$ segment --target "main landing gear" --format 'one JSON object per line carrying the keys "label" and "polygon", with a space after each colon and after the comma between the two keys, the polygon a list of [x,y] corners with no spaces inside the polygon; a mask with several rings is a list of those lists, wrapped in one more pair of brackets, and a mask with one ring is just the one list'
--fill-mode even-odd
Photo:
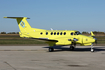
{"label": "main landing gear", "polygon": [[[74,44],[72,41],[72,44],[70,46],[70,50],[74,51],[73,50],[75,49],[76,45],[75,41]],[[73,47],[73,45],[74,45],[74,46]]]}
{"label": "main landing gear", "polygon": [[49,52],[53,52],[54,50],[54,48],[53,47],[49,47]]}
{"label": "main landing gear", "polygon": [[75,47],[71,45],[70,46],[70,50],[72,50],[73,51]]}
{"label": "main landing gear", "polygon": [[[48,51],[51,52],[55,51],[54,50],[54,48],[53,47],[49,47]],[[71,45],[70,46],[70,50],[72,50],[73,51],[75,47]]]}

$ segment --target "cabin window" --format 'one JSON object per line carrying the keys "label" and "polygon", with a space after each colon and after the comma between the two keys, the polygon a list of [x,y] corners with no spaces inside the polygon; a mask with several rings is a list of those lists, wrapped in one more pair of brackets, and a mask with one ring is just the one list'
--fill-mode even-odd
{"label": "cabin window", "polygon": [[46,32],[46,35],[48,35],[48,32]]}
{"label": "cabin window", "polygon": [[42,35],[44,33],[41,32],[40,34]]}
{"label": "cabin window", "polygon": [[59,35],[59,32],[57,32],[57,35]]}
{"label": "cabin window", "polygon": [[51,35],[53,35],[53,32],[51,32]]}
{"label": "cabin window", "polygon": [[70,34],[73,35],[73,32]]}
{"label": "cabin window", "polygon": [[62,35],[62,32],[59,34]]}
{"label": "cabin window", "polygon": [[56,35],[56,32],[54,32],[54,35]]}
{"label": "cabin window", "polygon": [[64,35],[66,35],[66,32],[64,32]]}

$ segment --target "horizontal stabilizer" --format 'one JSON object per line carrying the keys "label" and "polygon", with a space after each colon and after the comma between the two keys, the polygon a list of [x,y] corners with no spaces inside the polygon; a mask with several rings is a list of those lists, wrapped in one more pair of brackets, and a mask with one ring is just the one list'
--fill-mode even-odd
{"label": "horizontal stabilizer", "polygon": [[23,19],[21,18],[31,19],[27,17],[3,17],[6,18],[16,19],[20,18]]}

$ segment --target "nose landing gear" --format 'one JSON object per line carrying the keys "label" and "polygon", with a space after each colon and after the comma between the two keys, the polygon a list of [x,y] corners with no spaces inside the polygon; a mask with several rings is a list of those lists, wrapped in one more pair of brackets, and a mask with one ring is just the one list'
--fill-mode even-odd
{"label": "nose landing gear", "polygon": [[92,42],[91,48],[91,52],[94,52],[94,49],[93,44]]}

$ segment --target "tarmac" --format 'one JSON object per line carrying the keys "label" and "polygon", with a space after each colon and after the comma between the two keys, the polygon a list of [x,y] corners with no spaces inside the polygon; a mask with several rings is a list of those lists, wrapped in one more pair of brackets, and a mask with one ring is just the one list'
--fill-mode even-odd
{"label": "tarmac", "polygon": [[74,51],[70,51],[69,48],[69,46],[60,46],[54,47],[54,52],[48,52],[48,48],[50,47],[47,46],[0,46],[0,70],[98,70],[102,69],[100,70],[105,70],[105,46],[94,46],[95,52],[90,52],[90,46],[77,46]]}

